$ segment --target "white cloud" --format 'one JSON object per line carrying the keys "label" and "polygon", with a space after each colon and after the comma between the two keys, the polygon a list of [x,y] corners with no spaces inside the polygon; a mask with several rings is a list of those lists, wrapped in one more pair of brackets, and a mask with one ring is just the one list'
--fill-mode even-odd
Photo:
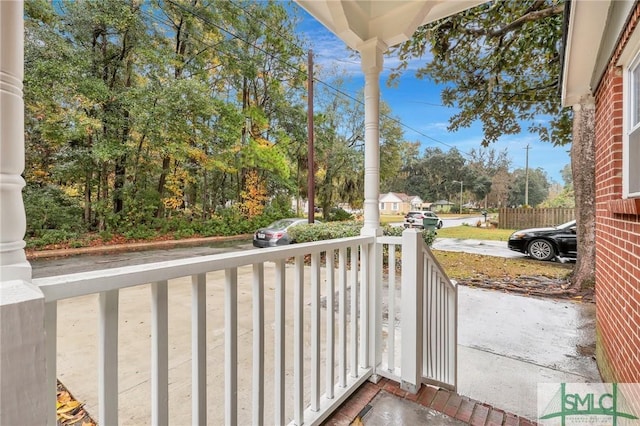
{"label": "white cloud", "polygon": [[[439,97],[441,89],[428,80],[419,80],[415,78],[415,71],[433,59],[432,55],[428,50],[423,57],[411,60],[404,71],[397,88],[386,88],[384,82],[392,70],[401,63],[397,55],[385,55],[381,80],[382,98],[391,106],[393,115],[410,128],[415,129],[418,133],[405,128],[405,138],[410,141],[419,141],[422,147],[437,147],[445,151],[455,147],[462,152],[468,152],[472,149],[480,149],[483,136],[481,127],[478,123],[454,133],[447,131],[447,119],[459,110],[441,107]],[[324,80],[324,74],[330,77],[338,75],[352,82],[341,88],[354,97],[362,87],[362,72],[358,53],[349,49],[343,41],[309,17],[300,29],[309,46],[313,49],[315,62],[317,67],[317,78]],[[533,168],[542,167],[552,180],[561,182],[560,171],[571,160],[564,147],[555,147],[549,143],[540,142],[538,136],[527,132],[528,123],[522,123],[523,133],[504,136],[488,147],[501,151],[506,149],[511,160],[513,169],[524,168],[526,161],[526,145],[530,144],[529,157],[529,166]],[[541,116],[532,121],[537,124],[548,124],[549,117]]]}
{"label": "white cloud", "polygon": [[447,128],[449,124],[448,122],[433,122],[429,123],[425,123],[423,126],[422,125],[420,130],[424,130],[426,132],[436,131],[443,132],[447,132]]}

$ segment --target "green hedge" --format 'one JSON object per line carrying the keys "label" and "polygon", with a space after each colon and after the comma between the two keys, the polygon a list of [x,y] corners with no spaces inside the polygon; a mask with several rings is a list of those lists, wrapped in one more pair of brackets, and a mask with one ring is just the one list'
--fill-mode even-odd
{"label": "green hedge", "polygon": [[[311,225],[307,224],[299,225],[289,228],[288,232],[292,241],[298,243],[311,242],[332,239],[359,236],[362,226],[362,222],[352,221],[347,222],[338,222],[320,223]],[[392,236],[401,236],[404,229],[403,227],[393,227],[389,225],[383,225],[383,235]],[[423,230],[422,235],[425,242],[428,246],[431,246],[436,237],[436,232],[428,230]]]}

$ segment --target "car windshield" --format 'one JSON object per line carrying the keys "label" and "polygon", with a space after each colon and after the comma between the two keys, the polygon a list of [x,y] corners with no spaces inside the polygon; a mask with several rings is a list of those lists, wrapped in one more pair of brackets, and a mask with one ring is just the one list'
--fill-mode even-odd
{"label": "car windshield", "polygon": [[559,229],[567,229],[573,227],[571,226],[575,226],[576,222],[577,221],[573,220],[568,222],[557,226],[556,228]]}
{"label": "car windshield", "polygon": [[292,219],[282,219],[275,222],[268,226],[269,229],[282,229],[286,228],[296,222],[296,220]]}

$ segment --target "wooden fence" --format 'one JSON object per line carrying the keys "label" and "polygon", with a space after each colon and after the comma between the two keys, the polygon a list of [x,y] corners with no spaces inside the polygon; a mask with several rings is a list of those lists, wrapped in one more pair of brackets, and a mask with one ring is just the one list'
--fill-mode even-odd
{"label": "wooden fence", "polygon": [[569,221],[575,219],[575,210],[572,208],[501,208],[499,211],[498,227],[502,229],[519,229],[543,227],[555,226]]}

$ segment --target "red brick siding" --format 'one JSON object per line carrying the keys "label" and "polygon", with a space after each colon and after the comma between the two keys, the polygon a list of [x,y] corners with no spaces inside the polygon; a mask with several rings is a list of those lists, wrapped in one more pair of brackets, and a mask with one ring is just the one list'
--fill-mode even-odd
{"label": "red brick siding", "polygon": [[640,382],[640,217],[636,215],[620,214],[611,210],[609,202],[622,198],[622,135],[623,99],[622,70],[615,65],[621,52],[640,17],[640,6],[637,5],[596,93],[595,157],[596,205],[596,305],[600,347],[598,352],[604,356],[598,359],[602,372],[608,371],[613,377],[604,377],[605,380],[623,382]]}

